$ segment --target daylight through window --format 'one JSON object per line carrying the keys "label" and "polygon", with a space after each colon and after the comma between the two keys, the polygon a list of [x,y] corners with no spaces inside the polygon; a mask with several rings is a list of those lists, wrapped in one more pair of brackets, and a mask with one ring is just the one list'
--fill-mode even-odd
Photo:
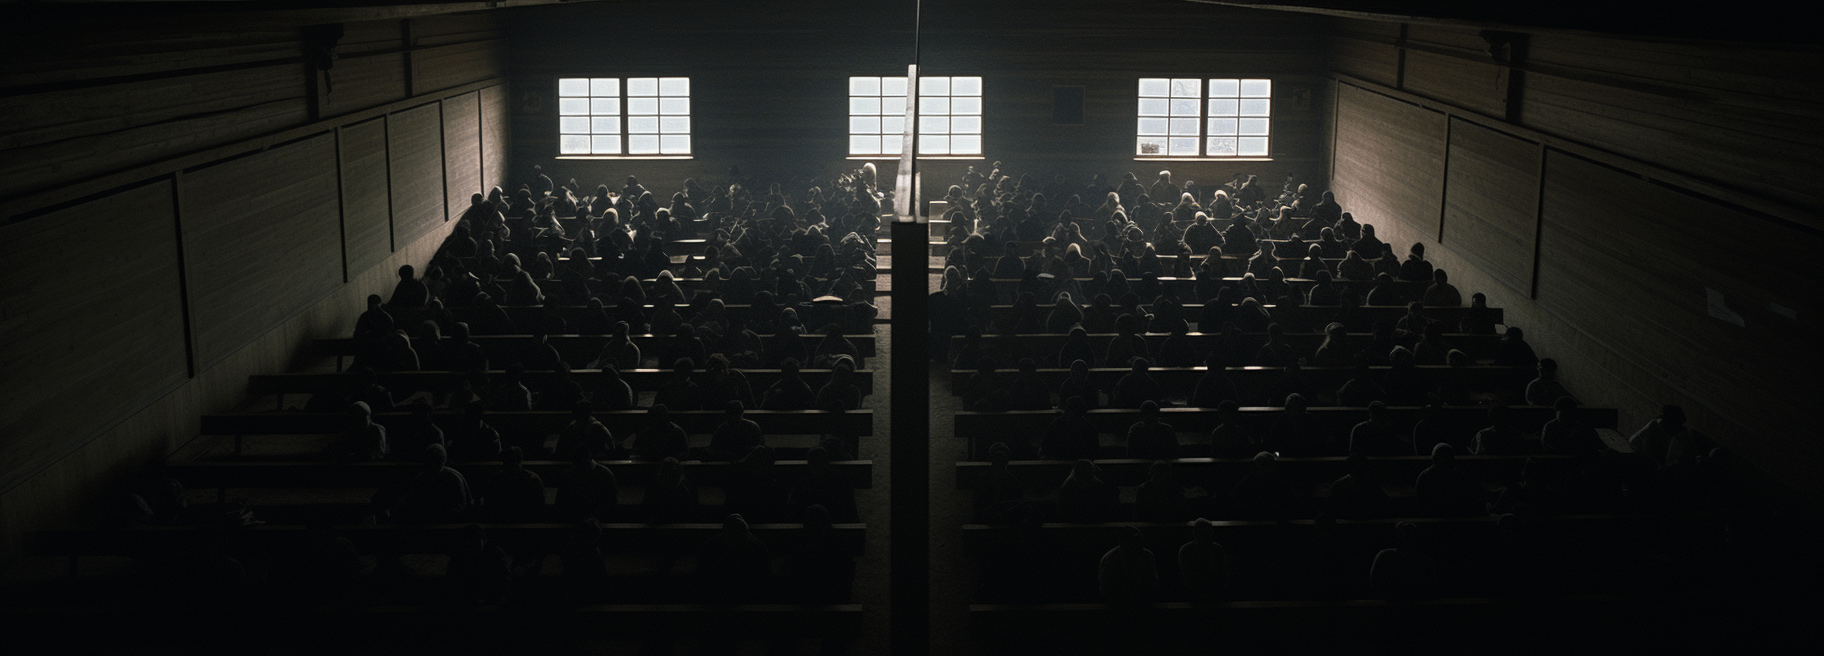
{"label": "daylight through window", "polygon": [[561,155],[687,155],[691,154],[689,77],[645,77],[638,78],[559,78],[559,131]]}

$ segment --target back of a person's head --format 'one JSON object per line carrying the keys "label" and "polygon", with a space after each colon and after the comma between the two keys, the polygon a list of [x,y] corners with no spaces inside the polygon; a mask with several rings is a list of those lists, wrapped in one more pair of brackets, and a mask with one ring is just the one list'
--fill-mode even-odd
{"label": "back of a person's head", "polygon": [[1455,450],[1453,446],[1447,443],[1438,443],[1432,447],[1431,457],[1434,462],[1445,462],[1454,461],[1455,455]]}

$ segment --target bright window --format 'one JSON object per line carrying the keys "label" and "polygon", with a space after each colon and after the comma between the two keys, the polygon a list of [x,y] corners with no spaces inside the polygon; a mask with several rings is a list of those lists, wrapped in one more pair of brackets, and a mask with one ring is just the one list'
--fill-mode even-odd
{"label": "bright window", "polygon": [[1268,79],[1141,78],[1139,82],[1138,99],[1136,155],[1144,157],[1264,157],[1269,155],[1271,83]]}
{"label": "bright window", "polygon": [[560,155],[686,155],[691,154],[689,77],[646,77],[642,78],[559,78]]}
{"label": "bright window", "polygon": [[903,147],[906,95],[906,77],[851,77],[849,95],[849,154],[854,155],[900,155]]}
{"label": "bright window", "polygon": [[[919,87],[918,127],[919,155],[981,155],[982,149],[982,78],[974,76],[921,76]],[[906,77],[851,77],[849,100],[850,155],[900,155],[903,147],[906,89]]]}

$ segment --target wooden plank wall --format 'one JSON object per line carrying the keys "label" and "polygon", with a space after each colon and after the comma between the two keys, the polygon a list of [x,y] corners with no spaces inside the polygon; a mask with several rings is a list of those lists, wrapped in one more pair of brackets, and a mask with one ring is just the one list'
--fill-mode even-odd
{"label": "wooden plank wall", "polygon": [[439,103],[432,103],[392,114],[388,118],[388,148],[390,166],[393,244],[408,243],[445,221],[444,164],[442,121]]}
{"label": "wooden plank wall", "polygon": [[[1821,390],[1813,373],[1824,361],[1817,343],[1819,297],[1805,257],[1824,248],[1819,187],[1794,179],[1816,172],[1814,116],[1822,88],[1815,77],[1784,76],[1748,62],[1788,58],[1794,70],[1816,70],[1817,52],[1797,57],[1776,46],[1677,43],[1549,34],[1531,35],[1523,57],[1507,67],[1474,53],[1463,31],[1338,20],[1331,22],[1331,65],[1336,77],[1334,189],[1343,205],[1402,248],[1419,241],[1463,292],[1484,291],[1546,356],[1560,358],[1566,383],[1586,402],[1618,405],[1628,431],[1652,418],[1661,404],[1681,403],[1699,428],[1787,486],[1814,500],[1824,498],[1824,448],[1797,409]],[[1448,142],[1446,158],[1356,158],[1364,143],[1391,146],[1388,136]],[[1510,77],[1491,99],[1490,67]],[[1442,205],[1444,220],[1438,231],[1424,224]],[[1445,178],[1434,192],[1428,180]]]}
{"label": "wooden plank wall", "polygon": [[481,176],[480,139],[481,130],[478,91],[445,99],[442,103],[443,157],[445,172],[446,213],[452,218],[460,217],[463,210],[469,206],[471,195],[483,189]]}
{"label": "wooden plank wall", "polygon": [[386,118],[381,117],[344,127],[339,131],[343,218],[343,235],[347,269],[350,274],[365,270],[392,253],[389,171],[387,148]]}
{"label": "wooden plank wall", "polygon": [[[367,294],[391,290],[398,265],[423,265],[448,233],[444,172],[452,171],[463,197],[480,189],[482,171],[503,170],[505,130],[483,130],[483,117],[504,117],[504,81],[454,59],[407,62],[416,50],[398,52],[396,75],[360,67],[388,59],[359,51],[401,50],[414,21],[346,25],[353,56],[340,62],[327,82],[300,64],[258,65],[278,53],[297,54],[299,26],[251,13],[157,33],[102,24],[59,45],[52,39],[6,71],[8,134],[0,141],[8,166],[27,175],[0,174],[0,363],[8,373],[0,382],[0,513],[0,560],[17,556],[31,530],[89,524],[105,498],[137,480],[141,468],[197,434],[200,414],[228,410],[244,401],[247,375],[287,370],[310,339],[347,333]],[[301,110],[276,123],[253,119],[265,109],[231,109],[256,89],[288,89],[303,99],[317,83],[316,122]],[[412,213],[404,239],[393,240],[394,202]],[[461,47],[499,58],[492,39],[462,39]],[[247,118],[220,131],[202,125],[216,119],[189,113]],[[190,70],[247,61],[257,64],[226,73]],[[403,80],[414,75],[426,84],[408,98]],[[457,109],[446,124],[441,105],[448,98]],[[151,75],[149,79],[118,80],[116,73]],[[388,129],[403,124],[403,140]]]}
{"label": "wooden plank wall", "polygon": [[152,402],[189,378],[172,181],[162,180],[112,194],[34,220],[0,226],[0,368],[0,399],[0,461],[13,466],[44,467],[59,454],[45,446],[46,440],[93,430],[92,417],[122,417]]}
{"label": "wooden plank wall", "polygon": [[1514,291],[1525,294],[1531,291],[1539,199],[1541,155],[1539,144],[1458,118],[1452,118],[1445,181],[1447,190],[1441,240]]}
{"label": "wooden plank wall", "polygon": [[[1350,171],[1355,184],[1376,189],[1380,192],[1371,198],[1358,201],[1361,213],[1382,215],[1404,222],[1420,233],[1436,235],[1441,208],[1445,157],[1445,114],[1364,91],[1355,87],[1345,86],[1338,90],[1338,121],[1353,128],[1336,134],[1335,167],[1338,171]],[[1402,245],[1395,252],[1403,257],[1405,252]]]}
{"label": "wooden plank wall", "polygon": [[[1317,19],[1300,15],[1178,2],[1140,3],[1096,0],[1068,3],[1068,11],[1049,1],[1020,0],[1008,2],[926,4],[920,57],[927,75],[979,75],[984,78],[986,159],[924,162],[925,197],[939,197],[971,165],[982,168],[999,159],[1016,175],[1066,173],[1084,182],[1095,172],[1116,181],[1129,170],[1150,181],[1160,169],[1174,170],[1176,179],[1218,184],[1245,170],[1277,185],[1287,172],[1320,180],[1328,169],[1322,133],[1322,61]],[[902,75],[912,59],[910,31],[901,30],[910,9],[889,5],[818,0],[783,11],[761,4],[675,22],[671,3],[646,1],[572,5],[514,12],[507,24],[513,80],[524,82],[513,108],[513,185],[526,181],[537,164],[559,181],[574,177],[586,187],[636,173],[651,188],[670,191],[689,176],[703,182],[723,180],[732,163],[754,178],[792,179],[831,175],[862,164],[847,159],[847,77],[854,75]],[[1227,75],[1272,77],[1276,82],[1273,162],[1159,162],[1133,159],[1137,79],[1144,76],[1214,77]],[[692,78],[694,160],[556,160],[555,78],[581,75],[684,75]],[[1053,87],[1057,85],[1085,86],[1085,120],[1076,126],[1052,123]],[[581,34],[599,34],[625,22],[651,26],[640,39],[552,39],[551,25],[571,25]],[[897,160],[876,162],[882,175],[893,175]]]}
{"label": "wooden plank wall", "polygon": [[336,139],[333,132],[184,173],[182,207],[186,270],[191,291],[190,304],[199,368],[209,367],[341,284],[343,273]]}

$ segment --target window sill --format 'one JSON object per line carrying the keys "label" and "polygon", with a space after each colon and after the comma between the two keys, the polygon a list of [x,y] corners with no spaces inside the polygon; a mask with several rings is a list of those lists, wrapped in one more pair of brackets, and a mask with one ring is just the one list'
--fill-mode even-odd
{"label": "window sill", "polygon": [[1268,162],[1275,160],[1271,157],[1199,157],[1183,156],[1179,157],[1159,156],[1136,156],[1133,161],[1181,161],[1204,162]]}
{"label": "window sill", "polygon": [[692,160],[695,156],[689,155],[561,155],[553,158],[557,160]]}

